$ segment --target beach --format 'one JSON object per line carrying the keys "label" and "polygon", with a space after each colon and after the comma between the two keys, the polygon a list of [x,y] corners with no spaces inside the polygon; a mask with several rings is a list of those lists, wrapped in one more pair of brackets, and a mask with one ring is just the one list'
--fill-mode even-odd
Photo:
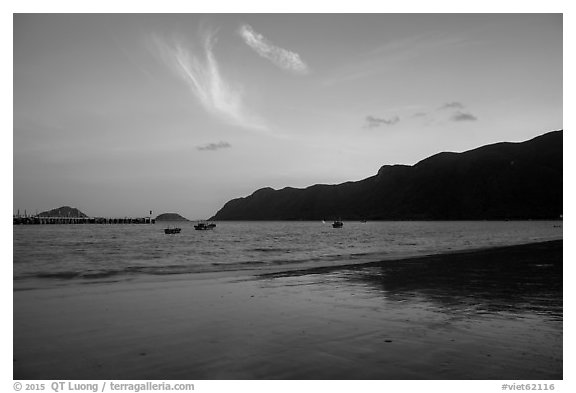
{"label": "beach", "polygon": [[402,379],[469,380],[473,379],[544,380],[562,379],[563,356],[562,240],[523,245],[475,250],[349,266],[276,272],[272,274],[252,274],[248,271],[126,277],[112,277],[69,284],[64,278],[49,288],[30,285],[14,290],[14,379],[178,379],[182,380],[221,379]]}

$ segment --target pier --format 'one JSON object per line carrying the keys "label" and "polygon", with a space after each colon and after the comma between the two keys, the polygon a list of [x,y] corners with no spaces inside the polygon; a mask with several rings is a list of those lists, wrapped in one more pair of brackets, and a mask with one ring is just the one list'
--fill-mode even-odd
{"label": "pier", "polygon": [[66,224],[155,224],[155,219],[150,217],[138,217],[140,218],[128,217],[117,218],[111,217],[65,217],[33,216],[25,216],[13,215],[13,225],[43,225]]}

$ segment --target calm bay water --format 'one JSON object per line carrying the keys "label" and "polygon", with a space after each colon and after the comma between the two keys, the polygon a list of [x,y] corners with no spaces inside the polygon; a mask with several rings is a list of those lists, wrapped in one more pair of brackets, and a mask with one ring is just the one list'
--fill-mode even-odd
{"label": "calm bay water", "polygon": [[[164,235],[164,225],[26,225],[13,227],[14,277],[14,377],[47,379],[65,376],[83,379],[99,378],[158,379],[341,379],[562,379],[563,310],[561,244],[496,252],[408,261],[399,259],[405,257],[562,239],[562,222],[518,222],[345,222],[342,230],[320,222],[219,222],[214,231],[195,231],[192,223],[183,223],[180,235]],[[368,262],[387,261],[379,264],[307,274],[303,268]],[[280,271],[277,275],[255,277],[250,274]],[[165,280],[168,273],[187,280]],[[221,272],[216,275],[201,272]]]}
{"label": "calm bay water", "polygon": [[253,270],[262,272],[369,262],[406,257],[558,239],[562,238],[561,222],[537,221],[505,222],[482,221],[476,222],[345,222],[344,228],[333,229],[330,222],[219,222],[214,231],[195,231],[192,223],[181,223],[182,233],[175,235],[164,235],[163,224],[147,225],[33,225],[13,227],[13,273],[15,284],[40,279],[46,282],[65,279],[74,281],[143,274],[174,274],[208,272]]}

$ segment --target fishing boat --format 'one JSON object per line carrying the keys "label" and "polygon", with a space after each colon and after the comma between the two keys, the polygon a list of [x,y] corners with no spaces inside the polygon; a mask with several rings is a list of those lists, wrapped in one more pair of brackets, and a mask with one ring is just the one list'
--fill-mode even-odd
{"label": "fishing boat", "polygon": [[343,226],[343,222],[340,220],[335,220],[332,225],[334,229],[335,228],[342,228]]}
{"label": "fishing boat", "polygon": [[216,224],[207,222],[199,222],[195,225],[194,226],[195,230],[211,230],[215,228],[216,226]]}
{"label": "fishing boat", "polygon": [[169,228],[165,228],[164,231],[165,234],[177,234],[181,232],[181,228],[175,228],[177,227],[172,228],[168,227]]}

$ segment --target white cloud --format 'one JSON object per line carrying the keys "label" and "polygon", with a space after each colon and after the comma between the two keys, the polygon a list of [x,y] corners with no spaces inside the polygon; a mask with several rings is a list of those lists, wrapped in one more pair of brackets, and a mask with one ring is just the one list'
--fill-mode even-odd
{"label": "white cloud", "polygon": [[243,91],[237,86],[232,86],[221,74],[219,65],[214,54],[215,36],[210,33],[204,33],[200,54],[187,49],[183,44],[176,42],[172,46],[157,38],[155,40],[163,59],[182,79],[186,81],[192,92],[206,110],[229,124],[248,129],[266,131],[268,127],[263,119],[252,113],[247,109],[243,100]]}
{"label": "white cloud", "polygon": [[298,74],[305,74],[309,73],[309,67],[303,62],[298,53],[293,52],[276,46],[269,41],[262,35],[254,31],[250,25],[244,25],[240,27],[239,32],[245,43],[255,51],[262,57],[267,59],[277,66],[285,70]]}

